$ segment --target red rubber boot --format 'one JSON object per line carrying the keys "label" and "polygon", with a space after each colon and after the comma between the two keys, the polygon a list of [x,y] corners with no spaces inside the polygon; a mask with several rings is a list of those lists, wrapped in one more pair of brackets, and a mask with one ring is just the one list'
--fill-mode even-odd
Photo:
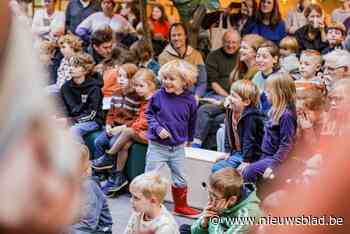
{"label": "red rubber boot", "polygon": [[174,211],[175,215],[184,216],[190,218],[197,218],[200,216],[200,212],[197,211],[188,206],[187,201],[187,187],[184,187],[180,188],[172,186],[172,193],[174,204]]}

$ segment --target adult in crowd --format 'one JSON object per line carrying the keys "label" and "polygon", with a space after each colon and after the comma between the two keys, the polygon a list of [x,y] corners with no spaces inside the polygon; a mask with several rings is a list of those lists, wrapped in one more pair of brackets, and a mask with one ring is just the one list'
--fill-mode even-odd
{"label": "adult in crowd", "polygon": [[0,1],[0,16],[2,24],[0,31],[0,71],[2,75],[0,79],[1,93],[0,102],[6,114],[0,121],[1,132],[0,137],[0,185],[2,189],[0,212],[0,233],[9,234],[17,233],[38,234],[57,234],[61,232],[64,226],[72,222],[78,206],[78,191],[79,187],[77,173],[78,169],[77,162],[78,156],[72,146],[72,138],[55,124],[50,116],[52,107],[42,91],[45,78],[39,62],[35,58],[30,39],[31,35],[28,25],[14,14],[12,19],[7,1]]}
{"label": "adult in crowd", "polygon": [[65,22],[65,17],[64,13],[59,11],[55,11],[55,5],[57,1],[58,0],[44,0],[44,7],[45,8],[36,10],[33,19],[32,26],[32,30],[36,36],[40,37],[41,38],[56,39],[62,35],[64,34]]}
{"label": "adult in crowd", "polygon": [[133,28],[125,18],[118,14],[114,14],[114,8],[116,3],[112,0],[102,0],[101,3],[102,12],[97,12],[92,14],[79,24],[75,32],[79,36],[85,41],[89,41],[90,35],[96,30],[104,28],[108,26],[112,29],[114,33],[126,33],[136,32]]}
{"label": "adult in crowd", "polygon": [[170,26],[169,32],[169,44],[165,48],[158,58],[159,64],[163,65],[170,61],[177,59],[183,59],[191,64],[196,66],[198,69],[198,74],[197,81],[192,90],[194,93],[197,100],[204,95],[207,85],[207,74],[202,56],[199,51],[191,47],[188,43],[188,38],[187,31],[183,23],[175,23]]}
{"label": "adult in crowd", "polygon": [[151,14],[148,21],[150,29],[152,35],[152,39],[153,49],[156,56],[157,56],[162,52],[165,47],[167,43],[169,32],[170,25],[166,14],[164,6],[158,3],[154,4],[152,8]]}
{"label": "adult in crowd", "polygon": [[70,0],[67,6],[66,11],[66,21],[65,23],[66,27],[66,31],[72,32],[73,33],[75,32],[78,25],[85,19],[92,14],[96,12],[101,11],[100,2],[99,0]]}
{"label": "adult in crowd", "polygon": [[206,62],[209,84],[208,91],[205,96],[208,97],[201,100],[210,102],[199,107],[197,116],[193,146],[194,147],[201,147],[206,140],[211,131],[216,133],[216,131],[219,127],[220,123],[223,123],[224,117],[224,109],[221,103],[229,94],[231,83],[229,77],[231,72],[238,62],[238,52],[240,44],[240,35],[238,31],[231,29],[225,33],[222,39],[223,41],[223,47],[213,51],[208,56]]}
{"label": "adult in crowd", "polygon": [[304,11],[306,8],[310,3],[310,1],[308,0],[299,0],[297,6],[294,10],[288,12],[288,15],[286,23],[286,30],[289,34],[293,34],[300,28],[305,25],[306,25],[306,18],[304,14]]}
{"label": "adult in crowd", "polygon": [[350,17],[350,0],[339,0],[341,7],[336,9],[332,11],[331,16],[332,21],[338,21],[342,23],[349,17]]}
{"label": "adult in crowd", "polygon": [[286,36],[286,30],[284,21],[282,20],[278,2],[277,0],[261,0],[259,4],[258,10],[256,14],[256,23],[252,31],[252,33],[260,35],[265,38],[279,45],[280,40]]}
{"label": "adult in crowd", "polygon": [[328,46],[326,39],[325,24],[323,15],[323,11],[320,5],[312,3],[308,5],[304,12],[304,14],[307,20],[307,24],[299,29],[295,32],[295,36],[299,44],[300,51],[308,49],[312,49],[321,52]]}

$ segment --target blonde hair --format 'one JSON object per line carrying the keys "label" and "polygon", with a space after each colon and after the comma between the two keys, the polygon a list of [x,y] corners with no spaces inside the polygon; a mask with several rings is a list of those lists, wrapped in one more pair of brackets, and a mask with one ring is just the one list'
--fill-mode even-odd
{"label": "blonde hair", "polygon": [[72,34],[68,34],[59,38],[58,43],[58,44],[61,49],[65,43],[66,44],[70,46],[74,51],[75,52],[81,52],[82,50],[82,41],[76,36]]}
{"label": "blonde hair", "polygon": [[185,84],[186,84],[185,87],[188,88],[195,84],[197,80],[198,71],[196,67],[193,65],[183,60],[181,60],[175,59],[165,64],[160,68],[159,75],[161,81],[164,77],[169,75],[172,76],[180,77]]}
{"label": "blonde hair", "polygon": [[134,83],[136,79],[141,79],[149,85],[154,90],[156,89],[157,83],[155,74],[151,70],[143,68],[142,68],[138,70],[133,77]]}
{"label": "blonde hair", "polygon": [[295,84],[293,80],[288,73],[284,72],[278,72],[269,76],[269,77],[266,81],[266,89],[269,91],[272,104],[272,106],[269,113],[272,118],[273,124],[278,124],[281,117],[287,107],[295,108],[295,101],[296,91]]}
{"label": "blonde hair", "polygon": [[299,49],[299,45],[297,39],[293,36],[286,36],[280,41],[279,46],[282,49],[286,49],[292,51],[294,53],[298,53]]}
{"label": "blonde hair", "polygon": [[130,191],[138,191],[140,192],[148,199],[152,198],[153,196],[156,197],[159,203],[162,203],[166,195],[167,190],[168,186],[168,180],[163,177],[162,177],[157,173],[153,171],[151,172],[147,172],[138,176],[134,178],[130,185]]}
{"label": "blonde hair", "polygon": [[232,168],[223,168],[210,175],[209,180],[209,184],[211,188],[218,191],[223,194],[225,198],[230,198],[228,197],[235,196],[240,197],[242,192],[243,184],[243,179],[239,172],[236,169]]}
{"label": "blonde hair", "polygon": [[242,99],[243,101],[248,100],[250,101],[250,106],[257,107],[258,107],[259,103],[259,101],[260,93],[258,88],[252,81],[248,80],[238,80],[233,83],[231,87],[231,92],[233,91],[239,95]]}
{"label": "blonde hair", "polygon": [[70,59],[69,62],[71,66],[81,66],[89,73],[91,73],[95,65],[94,59],[93,58],[90,54],[83,52],[73,55]]}
{"label": "blonde hair", "polygon": [[308,49],[303,51],[302,52],[300,58],[300,59],[304,56],[306,56],[312,58],[313,61],[317,62],[317,64],[321,64],[322,62],[322,57],[320,53],[321,52],[315,51],[317,50]]}
{"label": "blonde hair", "polygon": [[39,50],[40,54],[48,55],[52,56],[54,52],[57,47],[57,44],[54,43],[50,41],[45,40],[40,43],[40,45]]}

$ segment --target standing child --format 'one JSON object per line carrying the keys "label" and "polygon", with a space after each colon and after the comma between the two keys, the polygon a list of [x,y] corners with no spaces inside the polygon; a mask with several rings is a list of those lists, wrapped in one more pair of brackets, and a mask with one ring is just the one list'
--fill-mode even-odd
{"label": "standing child", "polygon": [[160,74],[162,85],[161,89],[151,98],[149,106],[146,112],[146,116],[149,126],[147,134],[149,144],[146,159],[146,171],[159,170],[165,162],[170,167],[173,182],[172,189],[172,193],[174,201],[174,209],[175,213],[190,217],[198,216],[198,212],[187,206],[187,185],[184,172],[185,154],[185,143],[190,144],[193,139],[197,108],[197,104],[194,96],[188,89],[196,82],[197,72],[196,68],[183,60],[172,60],[161,67]]}
{"label": "standing child", "polygon": [[80,173],[82,180],[82,196],[81,203],[80,207],[81,211],[79,215],[79,221],[70,227],[65,234],[112,234],[112,228],[113,222],[106,197],[104,195],[97,180],[91,177],[91,171],[89,157],[89,149],[85,146],[81,146],[80,151]]}
{"label": "standing child", "polygon": [[258,48],[256,58],[256,62],[259,72],[255,75],[253,79],[253,83],[257,85],[257,86],[261,92],[260,101],[261,106],[261,110],[265,113],[270,109],[271,105],[266,97],[265,88],[265,83],[269,76],[277,71],[279,67],[279,59],[280,55],[279,53],[279,49],[272,41],[267,41]]}
{"label": "standing child", "polygon": [[147,122],[145,115],[145,111],[148,106],[148,102],[154,93],[156,89],[156,80],[155,76],[153,72],[147,69],[141,69],[134,75],[133,79],[134,87],[137,94],[143,99],[141,103],[140,110],[138,116],[131,126],[122,128],[118,137],[109,150],[105,151],[105,154],[92,162],[92,167],[95,169],[103,169],[106,161],[110,162],[115,160],[114,155],[118,154],[117,155],[117,161],[116,170],[113,174],[111,178],[104,187],[104,190],[108,190],[107,192],[109,193],[118,191],[128,183],[127,179],[123,172],[126,162],[128,158],[128,151],[131,145],[135,142],[146,144],[147,143],[146,132],[148,127]]}
{"label": "standing child", "polygon": [[153,172],[148,172],[140,175],[135,178],[130,185],[131,199],[132,206],[135,212],[133,213],[123,234],[179,234],[177,223],[173,217],[163,204],[162,204],[167,191],[168,184],[167,180],[163,178],[159,175]]}
{"label": "standing child", "polygon": [[279,62],[280,62],[281,69],[288,72],[293,75],[297,73],[299,68],[299,60],[297,56],[297,55],[299,51],[299,47],[298,42],[295,37],[291,36],[286,36],[288,37],[283,38],[280,43],[279,45],[280,49],[280,53],[281,57]]}
{"label": "standing child", "polygon": [[103,122],[102,103],[102,97],[101,90],[97,81],[90,76],[94,66],[93,58],[88,53],[80,53],[76,55],[73,55],[70,61],[72,68],[72,74],[71,72],[72,79],[66,82],[62,87],[61,92],[63,100],[67,110],[68,116],[72,121],[73,125],[71,129],[79,142],[83,144],[84,142],[83,137],[89,133],[99,129]]}
{"label": "standing child", "polygon": [[226,111],[226,124],[225,128],[228,134],[231,148],[231,155],[223,159],[219,160],[213,165],[212,170],[214,172],[225,167],[230,167],[237,168],[242,163],[251,163],[256,161],[260,158],[261,152],[261,145],[263,134],[263,116],[259,110],[259,91],[256,85],[248,80],[238,80],[232,84],[229,99],[230,104]]}
{"label": "standing child", "polygon": [[266,83],[266,89],[267,97],[271,103],[272,106],[269,112],[269,119],[265,126],[265,131],[261,148],[262,152],[261,158],[257,162],[243,164],[238,168],[244,177],[244,180],[248,182],[256,182],[264,173],[267,168],[274,169],[283,163],[286,159],[293,146],[297,125],[297,120],[295,108],[295,97],[296,91],[294,82],[288,74],[280,72],[270,76]]}

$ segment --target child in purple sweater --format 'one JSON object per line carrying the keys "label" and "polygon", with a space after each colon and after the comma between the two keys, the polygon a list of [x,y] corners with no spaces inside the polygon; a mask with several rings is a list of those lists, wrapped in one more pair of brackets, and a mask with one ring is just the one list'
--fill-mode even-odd
{"label": "child in purple sweater", "polygon": [[149,106],[145,114],[148,122],[148,129],[147,136],[149,143],[146,159],[146,166],[145,171],[159,170],[165,162],[170,167],[173,184],[172,189],[172,193],[174,201],[174,212],[184,216],[193,217],[198,216],[198,212],[189,207],[186,200],[187,196],[187,184],[185,178],[184,168],[185,158],[185,145],[190,143],[193,139],[196,116],[197,105],[194,95],[188,90],[196,81],[197,71],[195,67],[188,63],[182,60],[173,60],[162,66],[159,72],[162,83],[161,89],[151,98]]}
{"label": "child in purple sweater", "polygon": [[295,97],[296,91],[294,82],[290,76],[286,73],[279,72],[270,76],[266,83],[266,93],[268,100],[273,104],[269,112],[269,119],[265,126],[265,131],[262,144],[262,153],[261,157],[258,161],[251,163],[242,163],[237,169],[242,172],[245,182],[255,182],[270,170],[265,170],[269,168],[274,169],[283,163],[286,159],[293,146],[297,127],[297,120],[295,108]]}

